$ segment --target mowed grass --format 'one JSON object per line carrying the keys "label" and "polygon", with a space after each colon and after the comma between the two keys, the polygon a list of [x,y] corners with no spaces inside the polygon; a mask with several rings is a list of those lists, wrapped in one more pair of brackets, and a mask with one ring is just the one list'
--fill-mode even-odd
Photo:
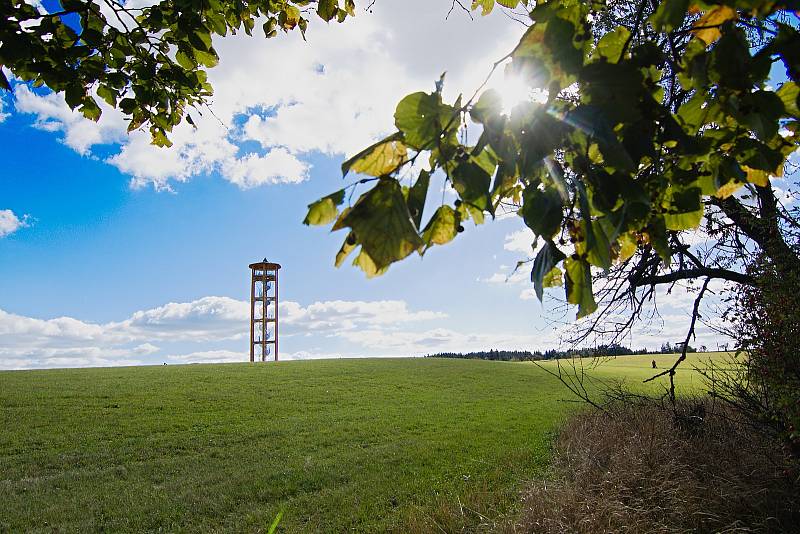
{"label": "mowed grass", "polygon": [[[0,372],[0,531],[265,531],[279,510],[283,512],[280,532],[368,532],[476,528],[515,513],[524,483],[544,473],[554,432],[567,414],[577,408],[560,382],[535,365],[469,360],[415,359],[385,360],[373,359],[242,364]],[[623,357],[606,363],[594,372],[640,381],[653,357]]]}
{"label": "mowed grass", "polygon": [[[625,389],[641,393],[657,395],[665,392],[669,387],[669,379],[667,375],[646,383],[644,381],[661,372],[668,370],[679,358],[680,354],[650,354],[646,355],[620,356],[613,358],[587,358],[583,359],[536,362],[555,373],[559,364],[565,373],[579,374],[585,372],[587,385],[592,390],[609,386],[613,384],[621,384]],[[677,368],[675,377],[676,393],[680,395],[691,395],[705,392],[708,388],[702,373],[712,374],[712,361],[714,369],[729,368],[736,363],[735,352],[707,352],[705,353],[688,353],[686,358]],[[652,361],[656,361],[656,369],[652,368]]]}
{"label": "mowed grass", "polygon": [[572,404],[560,402],[567,395],[557,381],[536,367],[497,362],[426,359],[380,360],[374,359],[214,365],[2,372],[0,380],[0,531],[60,530],[65,531],[264,531],[277,513],[283,510],[282,530],[328,532],[405,530],[411,525],[432,524],[445,510],[462,502],[480,501],[484,509],[463,512],[466,523],[483,521],[475,512],[497,516],[513,511],[521,485],[547,466],[551,434]]}

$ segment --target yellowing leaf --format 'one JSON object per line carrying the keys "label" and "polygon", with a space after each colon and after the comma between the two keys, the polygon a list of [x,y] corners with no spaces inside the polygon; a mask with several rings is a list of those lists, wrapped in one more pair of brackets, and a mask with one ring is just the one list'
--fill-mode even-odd
{"label": "yellowing leaf", "polygon": [[383,274],[388,270],[388,266],[380,268],[376,265],[373,259],[362,248],[361,250],[354,260],[353,265],[361,268],[369,279]]}
{"label": "yellowing leaf", "polygon": [[632,233],[624,233],[618,237],[619,250],[617,258],[618,262],[623,262],[633,256],[637,249],[637,239]]}
{"label": "yellowing leaf", "polygon": [[350,232],[345,240],[336,256],[335,263],[335,267],[340,267],[346,258],[356,247],[356,238],[354,233]]}
{"label": "yellowing leaf", "polygon": [[[350,210],[342,214],[334,226],[333,230],[345,227],[351,227],[358,244],[362,246],[361,252],[355,262],[370,276],[381,274],[391,263],[403,259],[423,245],[423,241],[419,236],[410,215],[400,184],[393,178],[384,177],[369,191],[363,194]],[[368,256],[369,261],[362,256]]]}
{"label": "yellowing leaf", "polygon": [[795,82],[790,81],[784,83],[776,93],[777,96],[780,97],[783,102],[785,110],[790,116],[800,118],[800,86]]}
{"label": "yellowing leaf", "polygon": [[718,5],[703,15],[692,27],[697,28],[691,32],[708,46],[717,41],[721,36],[721,32],[719,28],[724,22],[737,18],[737,13],[733,8],[723,5]]}
{"label": "yellowing leaf", "polygon": [[704,210],[701,206],[701,209],[690,212],[678,213],[665,213],[664,216],[665,223],[668,230],[684,230],[696,228],[702,220],[704,212]]}
{"label": "yellowing leaf", "polygon": [[768,184],[769,180],[769,173],[763,170],[753,169],[743,165],[743,169],[747,174],[747,181],[756,185],[764,187]]}
{"label": "yellowing leaf", "polygon": [[559,287],[563,285],[563,274],[561,270],[557,267],[553,267],[542,279],[542,287],[544,288]]}
{"label": "yellowing leaf", "polygon": [[457,234],[461,219],[460,214],[447,205],[443,205],[437,209],[423,231],[422,238],[427,246],[438,245],[443,245],[453,240]]}
{"label": "yellowing leaf", "polygon": [[733,180],[722,186],[716,191],[715,196],[722,199],[728,198],[744,185],[744,183]]}
{"label": "yellowing leaf", "polygon": [[343,163],[342,170],[344,175],[351,171],[378,177],[390,173],[408,161],[407,147],[402,141],[402,136],[399,132],[374,144]]}
{"label": "yellowing leaf", "polygon": [[472,10],[476,10],[479,6],[481,8],[483,17],[490,14],[494,7],[495,0],[473,0],[471,7]]}
{"label": "yellowing leaf", "polygon": [[344,202],[345,190],[343,189],[332,194],[322,198],[308,206],[309,210],[307,215],[303,223],[306,225],[323,225],[332,222],[336,217],[338,213],[337,206]]}

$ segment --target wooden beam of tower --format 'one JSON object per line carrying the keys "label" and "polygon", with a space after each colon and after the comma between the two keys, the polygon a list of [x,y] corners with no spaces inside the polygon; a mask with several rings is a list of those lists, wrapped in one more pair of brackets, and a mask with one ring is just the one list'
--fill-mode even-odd
{"label": "wooden beam of tower", "polygon": [[255,321],[254,312],[255,308],[254,304],[255,290],[255,271],[251,268],[251,280],[250,303],[250,351],[249,349],[250,357],[250,362],[254,362],[255,351],[254,350],[254,340],[255,326],[254,319]]}

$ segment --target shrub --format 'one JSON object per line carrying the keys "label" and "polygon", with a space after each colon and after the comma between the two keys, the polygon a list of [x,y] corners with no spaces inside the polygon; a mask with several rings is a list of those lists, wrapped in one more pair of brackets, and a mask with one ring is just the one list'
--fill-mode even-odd
{"label": "shrub", "polygon": [[787,449],[796,457],[800,458],[800,371],[800,273],[794,270],[780,272],[770,263],[761,260],[751,269],[758,282],[758,286],[744,288],[738,295],[734,304],[732,318],[736,326],[735,334],[740,349],[746,356],[741,363],[739,376],[730,376],[733,366],[728,366],[728,373],[717,373],[716,383],[712,383],[722,398],[734,405],[762,428],[780,435]]}
{"label": "shrub", "polygon": [[787,459],[736,411],[725,405],[707,400],[678,400],[674,409],[652,404],[619,403],[606,413],[595,411],[572,418],[556,440],[552,478],[534,483],[525,494],[521,519],[507,530],[542,533],[570,532],[583,533],[614,532],[644,533],[703,532],[773,532],[792,531],[800,520],[800,496]]}

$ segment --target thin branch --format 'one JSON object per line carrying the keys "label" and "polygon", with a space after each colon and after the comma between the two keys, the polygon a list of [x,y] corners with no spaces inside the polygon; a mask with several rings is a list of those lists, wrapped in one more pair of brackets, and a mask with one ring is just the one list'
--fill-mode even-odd
{"label": "thin branch", "polygon": [[643,383],[650,382],[662,376],[668,375],[670,379],[669,397],[674,405],[675,399],[675,390],[674,377],[678,366],[686,359],[689,343],[695,334],[695,327],[697,319],[699,316],[699,306],[712,278],[706,278],[698,295],[695,299],[690,326],[685,340],[683,344],[681,355],[670,368],[643,381]]}

